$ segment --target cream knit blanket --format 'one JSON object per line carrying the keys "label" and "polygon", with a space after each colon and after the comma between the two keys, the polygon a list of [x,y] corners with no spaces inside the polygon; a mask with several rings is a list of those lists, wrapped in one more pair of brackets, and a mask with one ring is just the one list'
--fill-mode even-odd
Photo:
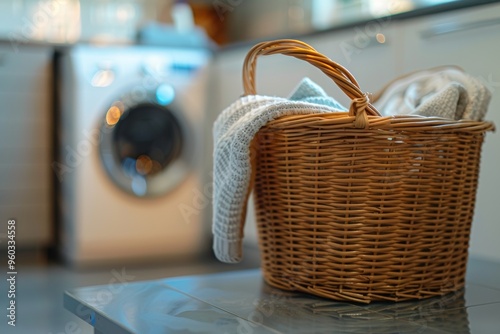
{"label": "cream knit blanket", "polygon": [[462,119],[479,121],[484,118],[491,98],[491,93],[482,82],[458,68],[449,66],[419,71],[400,79],[396,80],[387,86],[380,98],[374,104],[383,116],[411,114],[425,116],[434,116],[458,120]]}
{"label": "cream knit blanket", "polygon": [[213,131],[214,139],[214,179],[213,214],[213,247],[216,257],[221,261],[231,263],[239,262],[242,257],[243,224],[246,212],[246,205],[248,198],[251,175],[250,144],[259,129],[272,120],[284,115],[292,115],[346,111],[346,109],[333,99],[327,96],[323,90],[309,79],[305,78],[289,99],[261,96],[244,96],[231,105],[220,114],[215,123]]}

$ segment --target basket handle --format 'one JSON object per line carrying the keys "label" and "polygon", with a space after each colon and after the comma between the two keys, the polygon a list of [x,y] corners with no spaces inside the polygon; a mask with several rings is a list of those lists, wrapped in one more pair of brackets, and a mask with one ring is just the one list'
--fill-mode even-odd
{"label": "basket handle", "polygon": [[301,41],[289,39],[278,40],[258,43],[249,51],[244,61],[243,70],[243,83],[245,95],[256,95],[255,82],[255,73],[257,57],[263,55],[281,54],[294,57],[308,62],[319,69],[332,79],[336,84],[351,100],[349,111],[349,116],[355,116],[354,124],[356,128],[364,128],[368,127],[368,115],[381,116],[377,110],[369,101],[368,94],[362,93],[356,80],[347,69],[317,51],[309,45]]}

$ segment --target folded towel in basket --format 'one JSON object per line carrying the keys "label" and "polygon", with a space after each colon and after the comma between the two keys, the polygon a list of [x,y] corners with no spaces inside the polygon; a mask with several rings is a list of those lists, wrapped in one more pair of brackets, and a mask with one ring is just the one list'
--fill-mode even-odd
{"label": "folded towel in basket", "polygon": [[246,205],[248,198],[252,168],[250,158],[250,145],[254,137],[260,129],[270,121],[281,116],[291,115],[345,111],[347,110],[332,98],[327,96],[323,89],[305,77],[289,99],[254,95],[242,97],[222,112],[215,122],[213,131],[214,139],[214,185],[213,208],[213,247],[216,257],[221,261],[231,263],[240,262],[242,255],[243,222],[246,214]]}
{"label": "folded towel in basket", "polygon": [[481,121],[486,113],[491,94],[484,84],[479,80],[465,73],[459,67],[447,66],[426,70],[418,71],[393,81],[378,95],[377,101],[373,103],[383,116],[387,116],[399,114],[409,114],[425,116],[434,116],[458,120],[463,119]]}

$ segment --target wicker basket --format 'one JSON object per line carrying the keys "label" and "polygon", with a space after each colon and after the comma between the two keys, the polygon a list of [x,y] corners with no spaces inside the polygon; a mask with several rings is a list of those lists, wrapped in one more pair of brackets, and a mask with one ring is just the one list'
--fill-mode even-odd
{"label": "wicker basket", "polygon": [[253,142],[252,159],[254,164],[253,187],[264,278],[270,285],[287,290],[304,292],[336,300],[367,302],[378,300],[397,301],[426,298],[458,290],[464,286],[470,231],[474,208],[482,142],[486,132],[494,129],[493,123],[405,115],[382,118],[361,91],[356,81],[346,69],[319,53],[307,44],[290,39],[257,44],[247,55],[243,70],[245,94],[255,94],[255,66],[258,55],[282,54],[302,59],[316,66],[332,79],[352,101],[349,112],[287,116],[272,121],[259,131]]}

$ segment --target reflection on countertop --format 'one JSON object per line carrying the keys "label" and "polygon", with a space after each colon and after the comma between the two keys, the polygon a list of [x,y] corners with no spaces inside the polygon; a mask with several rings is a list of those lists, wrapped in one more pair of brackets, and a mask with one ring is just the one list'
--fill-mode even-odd
{"label": "reflection on countertop", "polygon": [[[500,264],[471,260],[468,283],[464,289],[438,297],[421,300],[396,303],[390,302],[374,302],[368,305],[346,302],[338,302],[298,293],[282,291],[271,287],[263,281],[260,270],[256,269],[236,272],[174,278],[152,281],[131,283],[114,292],[105,285],[78,289],[65,293],[65,305],[68,310],[93,325],[98,333],[145,333],[154,332],[183,333],[187,332],[206,333],[236,333],[241,331],[256,333],[450,333],[458,334],[479,333],[483,334],[496,333],[500,325],[500,319],[496,316],[500,311]],[[477,273],[496,278],[496,282],[483,280]]]}
{"label": "reflection on countertop", "polygon": [[[191,262],[180,261],[176,262],[127,263],[103,265],[98,267],[80,269],[74,269],[57,264],[49,264],[33,263],[22,257],[18,257],[16,291],[17,319],[15,331],[4,320],[0,321],[0,333],[34,333],[51,334],[70,333],[89,334],[94,333],[91,327],[64,309],[63,304],[63,294],[65,290],[69,290],[84,286],[104,285],[115,291],[119,291],[121,287],[140,281],[163,279],[167,277],[172,277],[203,274],[257,268],[260,262],[258,251],[254,248],[244,248],[245,257],[241,263],[232,265],[219,262],[213,256],[208,255]],[[0,283],[0,301],[7,295],[7,284]],[[0,269],[4,274],[8,271],[2,262]],[[2,312],[2,319],[6,313]]]}

